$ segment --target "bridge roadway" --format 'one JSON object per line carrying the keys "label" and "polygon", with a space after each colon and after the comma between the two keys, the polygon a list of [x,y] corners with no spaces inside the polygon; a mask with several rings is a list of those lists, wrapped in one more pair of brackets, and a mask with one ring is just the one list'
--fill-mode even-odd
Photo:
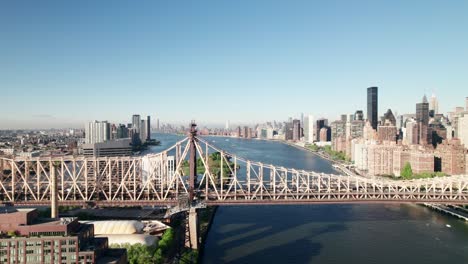
{"label": "bridge roadway", "polygon": [[[427,203],[468,204],[468,175],[463,175],[406,181],[377,178],[368,178],[352,175],[332,175],[287,168],[247,160],[219,149],[198,137],[188,137],[167,150],[160,153],[136,157],[89,158],[85,157],[27,158],[0,158],[0,201],[5,204],[18,205],[49,205],[55,196],[59,205],[85,205],[106,207],[129,206],[177,206],[180,197],[186,195],[207,205],[319,204],[330,203]],[[209,160],[209,154],[219,152],[218,165]],[[190,173],[187,177],[188,163],[195,165]],[[193,161],[194,157],[200,157],[199,162]],[[215,170],[215,165],[226,170]]]}

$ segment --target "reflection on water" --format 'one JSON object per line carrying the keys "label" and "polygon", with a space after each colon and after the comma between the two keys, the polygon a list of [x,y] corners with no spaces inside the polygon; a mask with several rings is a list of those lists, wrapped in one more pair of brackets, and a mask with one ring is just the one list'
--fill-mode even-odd
{"label": "reflection on water", "polygon": [[[468,263],[468,224],[459,220],[439,214],[419,205],[363,205],[356,205],[247,206],[220,207],[217,213],[206,242],[203,260],[204,264],[233,263],[339,263],[381,264],[406,263]],[[223,140],[215,137],[215,146],[245,158],[281,166],[332,173],[335,171],[326,160],[320,159],[310,153],[276,142],[236,139]],[[167,136],[166,141],[173,140],[170,144],[163,139],[165,135],[159,137],[168,147],[181,137]],[[448,223],[452,228],[445,227]]]}

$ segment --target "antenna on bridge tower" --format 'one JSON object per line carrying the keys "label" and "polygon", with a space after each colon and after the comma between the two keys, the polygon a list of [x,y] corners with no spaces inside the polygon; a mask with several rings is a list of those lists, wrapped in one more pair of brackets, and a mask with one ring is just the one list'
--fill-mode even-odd
{"label": "antenna on bridge tower", "polygon": [[192,202],[195,196],[195,186],[197,175],[197,168],[196,164],[197,162],[195,142],[196,140],[197,132],[195,120],[192,120],[190,126],[189,141],[190,139],[190,150],[189,171],[190,169],[189,176],[189,199],[190,203]]}

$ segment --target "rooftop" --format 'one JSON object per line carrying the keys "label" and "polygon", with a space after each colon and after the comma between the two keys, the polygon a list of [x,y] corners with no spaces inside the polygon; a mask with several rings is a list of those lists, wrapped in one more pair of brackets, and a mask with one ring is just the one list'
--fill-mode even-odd
{"label": "rooftop", "polygon": [[5,207],[0,207],[0,214],[8,214],[22,212],[26,213],[29,212],[36,210],[37,209],[31,208],[23,208]]}

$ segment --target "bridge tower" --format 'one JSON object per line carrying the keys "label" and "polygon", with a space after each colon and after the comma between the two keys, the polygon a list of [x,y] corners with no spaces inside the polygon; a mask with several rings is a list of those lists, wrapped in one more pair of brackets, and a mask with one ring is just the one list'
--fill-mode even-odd
{"label": "bridge tower", "polygon": [[51,198],[50,196],[51,202],[51,218],[58,218],[59,214],[58,213],[58,197],[57,178],[57,174],[56,176],[57,170],[56,165],[54,162],[50,161],[50,168],[51,188]]}
{"label": "bridge tower", "polygon": [[185,246],[192,249],[198,249],[199,243],[199,236],[198,215],[195,207],[193,207],[195,195],[195,187],[197,179],[197,156],[196,143],[195,145],[197,133],[195,121],[192,120],[191,125],[189,136],[190,147],[189,170],[189,205],[190,207],[188,212],[186,212],[186,232]]}
{"label": "bridge tower", "polygon": [[190,134],[189,132],[190,149],[189,170],[189,196],[190,202],[192,202],[195,196],[195,186],[197,175],[197,157],[196,152],[197,152],[195,143],[197,134],[196,126],[195,121],[192,120],[191,125]]}

